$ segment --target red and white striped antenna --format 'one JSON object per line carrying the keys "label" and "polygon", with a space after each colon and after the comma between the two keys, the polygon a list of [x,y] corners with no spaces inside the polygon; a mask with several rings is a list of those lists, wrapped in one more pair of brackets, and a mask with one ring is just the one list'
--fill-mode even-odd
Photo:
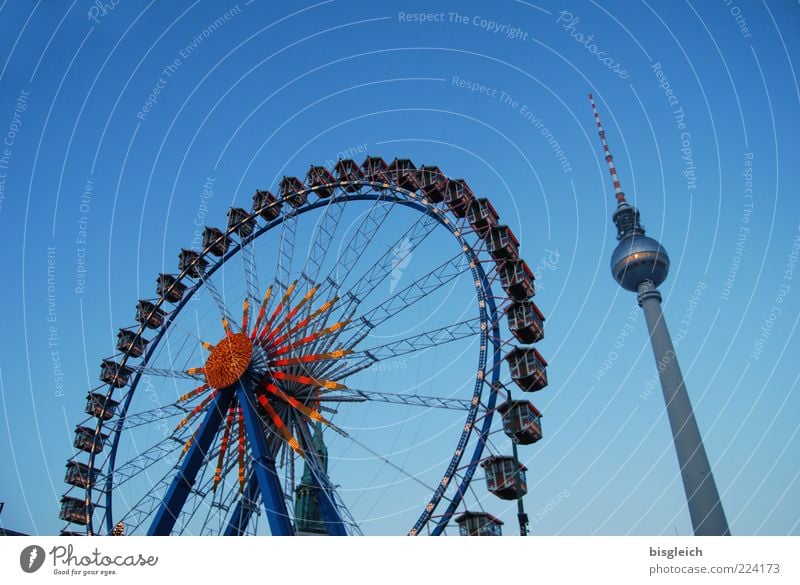
{"label": "red and white striped antenna", "polygon": [[604,131],[592,94],[589,94],[589,98],[591,103],[600,138],[604,149],[605,156],[613,182],[617,201],[621,204],[626,202],[624,193],[623,193],[614,163],[613,158],[609,150]]}

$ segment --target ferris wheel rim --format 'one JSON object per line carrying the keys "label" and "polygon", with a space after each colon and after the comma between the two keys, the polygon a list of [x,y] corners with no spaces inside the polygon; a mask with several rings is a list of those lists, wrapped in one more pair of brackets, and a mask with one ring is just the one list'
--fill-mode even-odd
{"label": "ferris wheel rim", "polygon": [[[231,248],[218,258],[185,291],[183,298],[173,306],[143,356],[141,366],[148,364],[164,337],[187,303],[215,272],[244,250],[247,245],[290,219],[321,208],[336,201],[384,201],[410,208],[435,218],[438,224],[446,227],[462,246],[463,253],[471,262],[478,298],[491,313],[490,320],[482,309],[481,318],[486,353],[480,366],[483,373],[488,357],[488,330],[492,329],[493,343],[490,391],[490,399],[479,436],[484,436],[490,429],[495,406],[500,369],[500,350],[499,319],[491,286],[482,267],[475,249],[440,208],[426,201],[422,196],[391,182],[359,180],[355,181],[340,181],[303,189],[305,195],[313,193],[322,187],[340,191],[313,203],[308,203],[283,214],[263,225],[256,224],[256,229],[250,234],[231,241]],[[104,495],[106,500],[105,525],[110,534],[113,528],[113,482],[119,444],[128,410],[142,377],[141,371],[137,371],[125,396],[118,420],[111,432],[113,436],[110,452],[105,461],[108,467],[105,471],[106,487]],[[455,500],[451,500],[450,509],[441,518],[434,529],[434,533],[440,533],[452,517],[479,461],[485,442],[477,439],[467,472],[463,476]],[[418,533],[415,527],[424,525],[431,521],[431,511],[423,512],[410,534]],[[471,427],[480,406],[476,403],[467,418]],[[462,431],[461,441],[466,446],[474,429]],[[485,381],[477,380],[474,394],[481,395]],[[257,220],[259,209],[247,213],[246,220]],[[210,246],[199,252],[202,259],[211,257]],[[154,305],[159,308],[170,303],[162,296]],[[223,233],[226,238],[237,234],[231,226]],[[91,507],[92,486],[86,489],[86,499]],[[186,268],[175,279],[180,282],[189,275]],[[90,509],[87,531],[91,534],[93,529]],[[147,328],[143,323],[135,334],[140,337]],[[444,475],[450,480],[454,479],[456,468]],[[464,453],[462,448],[457,448],[458,458],[457,465]],[[105,421],[98,419],[98,431],[103,429]],[[441,500],[444,490],[435,500],[434,510]],[[287,198],[282,196],[274,202],[283,204]],[[90,453],[90,467],[94,462],[96,454]],[[348,191],[347,187],[358,187],[356,192]],[[109,397],[115,388],[109,387]],[[121,364],[128,359],[126,354]],[[392,197],[385,197],[388,191]],[[372,193],[362,192],[371,189]]]}

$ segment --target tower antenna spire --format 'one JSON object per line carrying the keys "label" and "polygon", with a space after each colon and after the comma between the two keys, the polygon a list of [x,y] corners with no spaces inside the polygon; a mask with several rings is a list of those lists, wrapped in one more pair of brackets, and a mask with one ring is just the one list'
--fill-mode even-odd
{"label": "tower antenna spire", "polygon": [[620,205],[626,202],[625,196],[620,183],[615,166],[612,154],[610,152],[606,139],[604,130],[591,92],[589,96],[598,130],[599,135],[603,146],[605,156],[613,182],[616,199]]}

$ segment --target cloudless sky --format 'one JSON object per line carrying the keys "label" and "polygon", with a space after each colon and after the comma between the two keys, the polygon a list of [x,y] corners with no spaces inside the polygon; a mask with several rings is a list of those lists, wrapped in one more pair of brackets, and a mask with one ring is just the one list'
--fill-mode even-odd
{"label": "cloudless sky", "polygon": [[[797,64],[800,59],[800,8],[793,2],[520,1],[482,2],[150,2],[126,0],[101,11],[93,1],[33,2],[6,0],[0,6],[0,206],[3,284],[0,288],[0,493],[2,526],[30,533],[56,534],[64,467],[85,398],[120,326],[129,325],[137,298],[152,296],[157,272],[175,270],[177,250],[192,244],[204,183],[213,178],[214,190],[204,222],[222,226],[229,205],[248,206],[254,188],[275,188],[283,173],[298,175],[343,153],[360,161],[368,154],[438,165],[450,176],[465,177],[476,193],[487,196],[521,240],[521,253],[538,275],[537,303],[546,315],[546,337],[538,346],[550,363],[548,387],[531,398],[544,414],[544,440],[521,450],[530,488],[526,503],[536,534],[689,534],[691,529],[653,358],[635,296],[616,286],[607,267],[614,246],[613,193],[586,94],[594,93],[628,199],[640,208],[644,225],[669,251],[673,267],[662,289],[665,312],[733,534],[796,534],[800,533],[799,313],[800,305],[800,166]],[[514,529],[514,506],[485,498],[482,503]],[[202,33],[226,12],[230,18],[208,35]],[[54,288],[48,291],[48,261],[55,270]]]}

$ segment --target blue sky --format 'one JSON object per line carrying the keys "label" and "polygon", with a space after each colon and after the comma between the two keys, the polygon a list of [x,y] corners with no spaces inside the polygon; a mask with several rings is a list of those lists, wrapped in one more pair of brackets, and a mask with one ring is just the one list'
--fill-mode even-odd
{"label": "blue sky", "polygon": [[[531,398],[543,412],[545,440],[520,452],[529,470],[527,506],[536,534],[689,534],[691,529],[645,325],[633,295],[616,286],[607,267],[614,244],[612,190],[586,94],[594,92],[627,197],[640,208],[645,228],[668,249],[673,267],[662,289],[664,308],[733,534],[797,534],[800,529],[798,361],[800,204],[796,195],[800,96],[797,79],[800,14],[796,3],[692,2],[327,2],[274,5],[265,1],[145,3],[124,0],[104,10],[88,0],[59,3],[6,0],[0,4],[0,152],[0,238],[5,274],[0,303],[4,333],[0,338],[0,496],[3,526],[27,532],[56,533],[64,469],[87,387],[95,386],[98,360],[110,353],[118,326],[128,325],[137,298],[151,296],[157,272],[174,269],[178,249],[192,245],[196,219],[222,225],[229,205],[248,205],[254,188],[274,188],[283,174],[296,174],[345,153],[408,157],[466,178],[475,192],[488,197],[522,241],[522,254],[538,275],[537,303],[547,316],[545,340],[538,345],[550,363],[550,386]],[[513,527],[514,510],[505,502],[482,498],[483,505]],[[434,266],[435,259],[419,254],[411,271]],[[201,206],[202,187],[211,178],[215,194]],[[202,32],[227,12],[225,23],[206,35]],[[54,288],[48,291],[48,261],[54,268]],[[401,531],[387,523],[376,531]]]}

